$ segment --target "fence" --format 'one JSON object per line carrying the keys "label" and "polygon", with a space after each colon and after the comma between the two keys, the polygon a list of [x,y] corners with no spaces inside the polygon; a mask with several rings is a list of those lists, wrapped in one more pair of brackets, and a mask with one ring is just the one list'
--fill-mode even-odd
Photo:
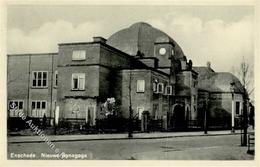
{"label": "fence", "polygon": [[[42,128],[44,123],[43,124],[43,120],[44,119],[40,118],[27,117],[26,120],[24,120],[20,117],[9,117],[7,121],[7,128],[10,130],[14,131],[19,130],[23,130],[29,128],[28,123],[27,125],[26,121],[31,120],[32,120],[32,124],[41,128]],[[46,122],[49,127],[51,125],[47,123],[49,122],[49,118],[47,118]]]}
{"label": "fence", "polygon": [[255,147],[254,149],[255,143],[255,134],[253,133],[249,133],[248,136],[248,148],[247,153],[250,154],[254,154],[255,152]]}
{"label": "fence", "polygon": [[[112,118],[98,119],[96,120],[96,124],[95,129],[100,133],[110,133],[123,132],[127,132],[129,127],[129,119],[123,118],[116,118],[110,117]],[[162,131],[163,129],[163,122],[160,118],[159,120],[149,120],[147,127],[148,127],[148,131]],[[140,132],[141,131],[142,121],[136,118],[132,120],[132,125],[133,131],[138,132]],[[86,130],[88,130],[88,128],[92,128],[90,126],[86,126]]]}
{"label": "fence", "polygon": [[209,119],[207,123],[208,129],[231,129],[231,118],[230,120],[224,119]]}
{"label": "fence", "polygon": [[[92,125],[85,123],[85,119],[65,119],[60,121],[57,129],[61,131],[61,133],[67,134],[74,133],[74,132],[87,134],[94,133],[114,133],[127,132],[129,127],[129,119],[120,117],[109,117],[102,119],[96,119],[96,124]],[[204,126],[204,120],[190,120],[184,122],[182,127],[175,127],[174,124],[168,126],[166,131],[182,131],[199,130],[203,130]],[[211,130],[216,129],[229,129],[231,120],[211,119],[207,122],[207,129]],[[147,127],[146,131],[149,132],[160,131],[164,131],[166,130],[164,126],[165,122],[161,119],[149,119],[147,122]],[[8,129],[13,130],[20,130],[28,128],[25,123],[21,118],[8,118]],[[141,132],[142,128],[142,121],[135,117],[132,121],[132,128],[134,132]],[[42,120],[38,118],[29,118],[33,121],[34,125],[41,126]],[[241,119],[236,119],[235,124],[237,129],[241,128]]]}
{"label": "fence", "polygon": [[117,117],[107,117],[109,118],[100,119],[96,119],[96,130],[99,132],[123,132],[127,130],[128,120],[128,119]]}
{"label": "fence", "polygon": [[190,129],[202,129],[203,127],[203,123],[205,122],[198,120],[188,120],[187,123],[187,128]]}
{"label": "fence", "polygon": [[163,120],[161,119],[157,119],[159,120],[150,120],[148,126],[148,130],[151,131],[163,131]]}

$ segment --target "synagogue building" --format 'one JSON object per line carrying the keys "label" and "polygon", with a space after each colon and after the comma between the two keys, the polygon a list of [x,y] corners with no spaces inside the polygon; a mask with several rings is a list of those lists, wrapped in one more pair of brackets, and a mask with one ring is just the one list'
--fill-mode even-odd
{"label": "synagogue building", "polygon": [[[110,115],[114,115],[128,119],[132,108],[132,119],[142,120],[144,112],[148,114],[150,120],[160,120],[162,130],[170,130],[176,128],[199,126],[204,119],[206,114],[212,125],[230,128],[236,117],[242,114],[245,92],[241,83],[233,74],[226,72],[217,72],[212,69],[209,61],[204,67],[196,67],[177,43],[170,36],[146,23],[138,22],[113,34],[107,39],[100,37],[93,37],[93,41],[89,42],[69,43],[58,43],[58,53],[16,54],[8,55],[8,100],[8,118],[15,120],[18,115],[18,111],[24,112],[29,117],[42,119],[45,115],[50,126],[55,122],[66,121],[73,123],[84,124],[95,126],[98,120],[104,119]],[[112,101],[116,104],[116,110],[107,110],[106,104]],[[14,110],[14,105],[18,110]]]}

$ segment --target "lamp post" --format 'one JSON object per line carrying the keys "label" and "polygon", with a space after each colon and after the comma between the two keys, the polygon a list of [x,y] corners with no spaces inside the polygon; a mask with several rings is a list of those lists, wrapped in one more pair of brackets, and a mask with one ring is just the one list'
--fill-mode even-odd
{"label": "lamp post", "polygon": [[54,122],[53,120],[54,124],[54,135],[58,134],[57,133],[56,123],[56,119],[57,115],[56,116],[57,107],[55,105],[54,116]]}
{"label": "lamp post", "polygon": [[129,68],[130,66],[129,70],[130,68],[129,73],[129,86],[128,84],[129,88],[129,115],[128,130],[128,137],[129,139],[133,138],[133,117],[132,102],[131,92],[132,76],[132,59],[130,59]]}
{"label": "lamp post", "polygon": [[245,87],[243,89],[243,139],[242,146],[247,146],[247,134],[248,122],[247,117],[248,119],[247,110],[247,100],[248,98]]}
{"label": "lamp post", "polygon": [[207,114],[208,106],[207,108],[208,104],[208,100],[207,98],[205,102],[203,102],[204,117],[204,134],[207,134],[208,129],[207,128],[207,116],[208,118]]}
{"label": "lamp post", "polygon": [[244,119],[243,121],[243,115],[239,115],[240,125],[240,134],[241,146],[243,146],[243,123]]}
{"label": "lamp post", "polygon": [[232,96],[232,105],[231,120],[231,133],[234,133],[235,131],[234,127],[235,125],[235,121],[234,117],[235,113],[235,109],[234,106],[235,108],[234,103],[234,96],[235,88],[234,90],[235,86],[235,84],[236,83],[232,82],[230,84],[230,89]]}
{"label": "lamp post", "polygon": [[[172,51],[169,59],[170,59],[171,64],[170,71],[169,84],[172,85],[172,95],[176,94],[175,93],[176,76],[175,75],[176,70],[175,63],[176,62],[175,55],[175,48],[174,50],[175,44],[172,49]],[[171,121],[167,121],[170,120],[171,120],[171,118],[167,118],[169,117],[167,116],[172,117],[172,112],[171,112],[173,108],[172,109],[173,101],[173,97],[175,96],[168,96],[169,98],[169,105],[168,112],[171,114],[167,114],[166,117],[166,126],[165,130],[168,130],[169,127],[172,128],[172,126],[169,126]],[[158,81],[156,79],[156,86]]]}

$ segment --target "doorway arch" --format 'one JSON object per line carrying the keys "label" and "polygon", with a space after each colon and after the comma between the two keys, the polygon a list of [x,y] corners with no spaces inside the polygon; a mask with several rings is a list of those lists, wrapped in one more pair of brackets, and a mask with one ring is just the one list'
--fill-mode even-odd
{"label": "doorway arch", "polygon": [[169,123],[170,121],[170,128],[175,129],[181,129],[185,127],[185,122],[186,124],[185,117],[185,106],[181,104],[177,103],[178,104],[174,104],[172,108],[170,120]]}

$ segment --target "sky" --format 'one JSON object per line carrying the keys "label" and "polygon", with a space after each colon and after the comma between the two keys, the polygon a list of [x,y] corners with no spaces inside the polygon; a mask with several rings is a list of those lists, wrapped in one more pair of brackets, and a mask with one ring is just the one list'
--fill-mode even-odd
{"label": "sky", "polygon": [[58,43],[77,42],[85,42],[92,41],[92,37],[97,36],[108,37],[121,29],[129,27],[136,22],[143,21],[165,32],[169,35],[179,44],[187,58],[192,60],[195,66],[205,66],[207,61],[210,61],[213,69],[220,72],[230,72],[237,67],[244,56],[245,60],[253,66],[254,60],[254,8],[251,6],[158,6],[108,6],[66,5],[62,6],[38,5],[9,5],[7,9],[7,50],[8,54],[24,53],[45,53],[58,51]]}

